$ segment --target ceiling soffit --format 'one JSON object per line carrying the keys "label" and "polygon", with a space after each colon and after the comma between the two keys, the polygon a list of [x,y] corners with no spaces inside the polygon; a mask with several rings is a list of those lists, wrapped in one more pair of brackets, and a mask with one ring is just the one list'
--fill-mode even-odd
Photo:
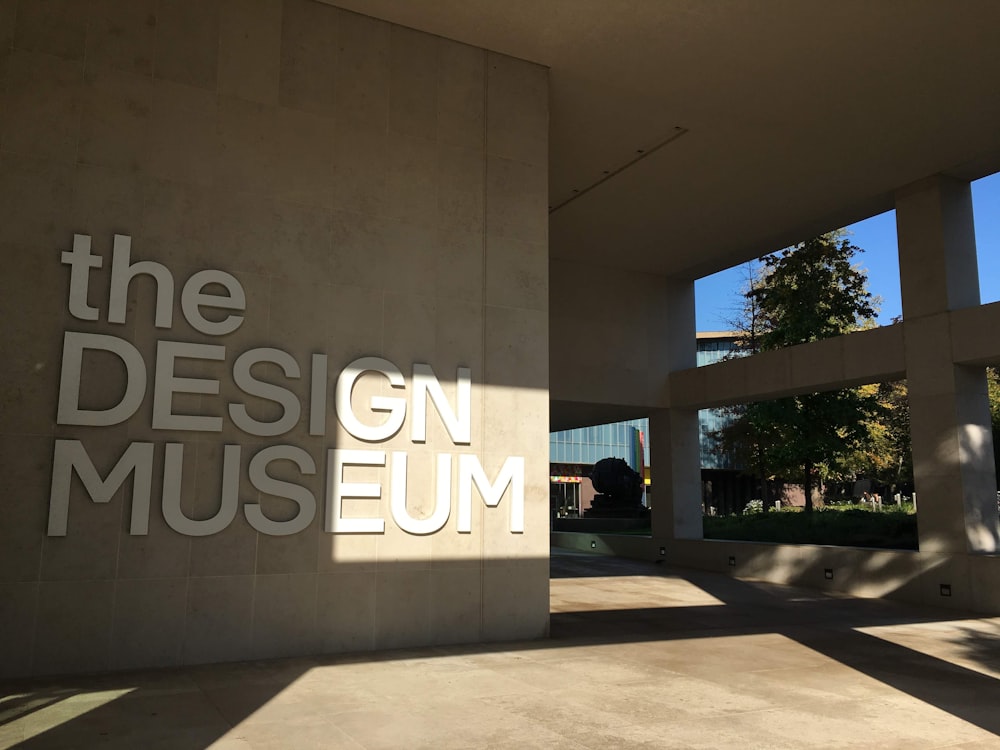
{"label": "ceiling soffit", "polygon": [[340,7],[550,66],[550,242],[553,257],[693,278],[721,269],[811,235],[891,208],[894,189],[930,174],[951,170],[973,179],[1000,168],[1000,6],[992,0],[943,3],[933,0],[806,2],[799,0],[733,0],[722,4],[680,0],[607,2],[592,0],[338,0]]}

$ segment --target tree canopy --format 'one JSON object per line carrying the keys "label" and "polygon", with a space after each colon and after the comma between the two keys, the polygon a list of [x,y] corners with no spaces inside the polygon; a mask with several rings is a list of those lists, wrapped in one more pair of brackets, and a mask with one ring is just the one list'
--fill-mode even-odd
{"label": "tree canopy", "polygon": [[[812,510],[812,490],[818,480],[868,478],[878,485],[895,488],[913,484],[913,468],[910,444],[908,393],[905,381],[894,381],[728,407],[730,424],[714,434],[717,447],[735,455],[739,464],[758,479],[765,510],[769,507],[765,480],[771,478],[800,483],[805,491],[806,510]],[[856,256],[864,251],[847,241],[844,231],[826,234],[760,259],[757,265],[749,264],[735,319],[730,324],[740,335],[738,353],[753,353],[801,344],[873,327],[879,300],[868,291],[866,271],[856,265]],[[992,420],[995,464],[1000,482],[1000,370],[992,367],[986,369]]]}
{"label": "tree canopy", "polygon": [[[877,302],[867,289],[867,274],[851,262],[860,251],[838,232],[823,235],[761,259],[763,265],[747,286],[740,325],[744,349],[751,352],[776,349],[839,335],[873,325]],[[816,393],[748,404],[739,411],[731,425],[720,436],[725,447],[736,452],[759,478],[776,475],[802,482],[807,510],[812,510],[812,491],[816,479],[821,479],[863,449],[879,407],[876,390],[868,388]]]}
{"label": "tree canopy", "polygon": [[765,350],[805,343],[843,334],[866,326],[876,316],[875,300],[867,288],[867,273],[852,263],[853,256],[863,251],[836,232],[818,237],[764,258],[761,277],[748,294],[756,298],[761,317],[760,348]]}

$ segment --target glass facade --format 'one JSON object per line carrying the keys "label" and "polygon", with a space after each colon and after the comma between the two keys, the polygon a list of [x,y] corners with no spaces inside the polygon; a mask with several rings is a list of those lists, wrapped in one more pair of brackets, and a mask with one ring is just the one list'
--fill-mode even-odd
{"label": "glass facade", "polygon": [[732,355],[737,349],[734,336],[728,338],[708,339],[698,340],[697,345],[696,362],[699,367],[715,363]]}
{"label": "glass facade", "polygon": [[730,424],[731,418],[725,409],[705,409],[698,412],[699,426],[700,466],[704,469],[732,469],[737,468],[734,457],[730,453],[724,452],[718,447],[718,443],[714,436],[717,431]]}
{"label": "glass facade", "polygon": [[[733,455],[720,450],[713,435],[731,422],[731,415],[724,409],[705,409],[699,411],[700,466],[704,469],[737,469]],[[737,351],[735,336],[714,338],[702,338],[697,341],[697,366],[710,365],[735,355]]]}
{"label": "glass facade", "polygon": [[640,419],[615,423],[568,430],[550,434],[550,463],[593,464],[604,458],[613,457],[624,458],[635,471],[640,469],[636,466],[637,446],[640,431],[643,436],[644,465],[649,466],[648,441],[644,438],[648,433],[648,419]]}

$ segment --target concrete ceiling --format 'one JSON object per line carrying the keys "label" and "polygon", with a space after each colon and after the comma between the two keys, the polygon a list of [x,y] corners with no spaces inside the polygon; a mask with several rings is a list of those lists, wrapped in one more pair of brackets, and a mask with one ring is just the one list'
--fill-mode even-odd
{"label": "concrete ceiling", "polygon": [[550,177],[550,233],[551,255],[694,279],[815,234],[890,209],[894,189],[939,171],[975,178],[1000,169],[1000,2],[993,0],[581,0],[332,0],[337,6],[550,66],[551,72]]}

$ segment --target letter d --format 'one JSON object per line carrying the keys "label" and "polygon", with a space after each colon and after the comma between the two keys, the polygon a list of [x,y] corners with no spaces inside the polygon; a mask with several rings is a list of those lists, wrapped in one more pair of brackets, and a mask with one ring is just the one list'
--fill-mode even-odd
{"label": "letter d", "polygon": [[[64,337],[57,420],[57,424],[96,426],[107,426],[124,422],[137,411],[143,400],[146,389],[146,367],[139,351],[126,341],[115,336],[67,331]],[[121,359],[126,368],[126,383],[125,392],[116,406],[102,410],[79,409],[79,398],[83,351],[86,349],[103,350],[113,353]]]}

